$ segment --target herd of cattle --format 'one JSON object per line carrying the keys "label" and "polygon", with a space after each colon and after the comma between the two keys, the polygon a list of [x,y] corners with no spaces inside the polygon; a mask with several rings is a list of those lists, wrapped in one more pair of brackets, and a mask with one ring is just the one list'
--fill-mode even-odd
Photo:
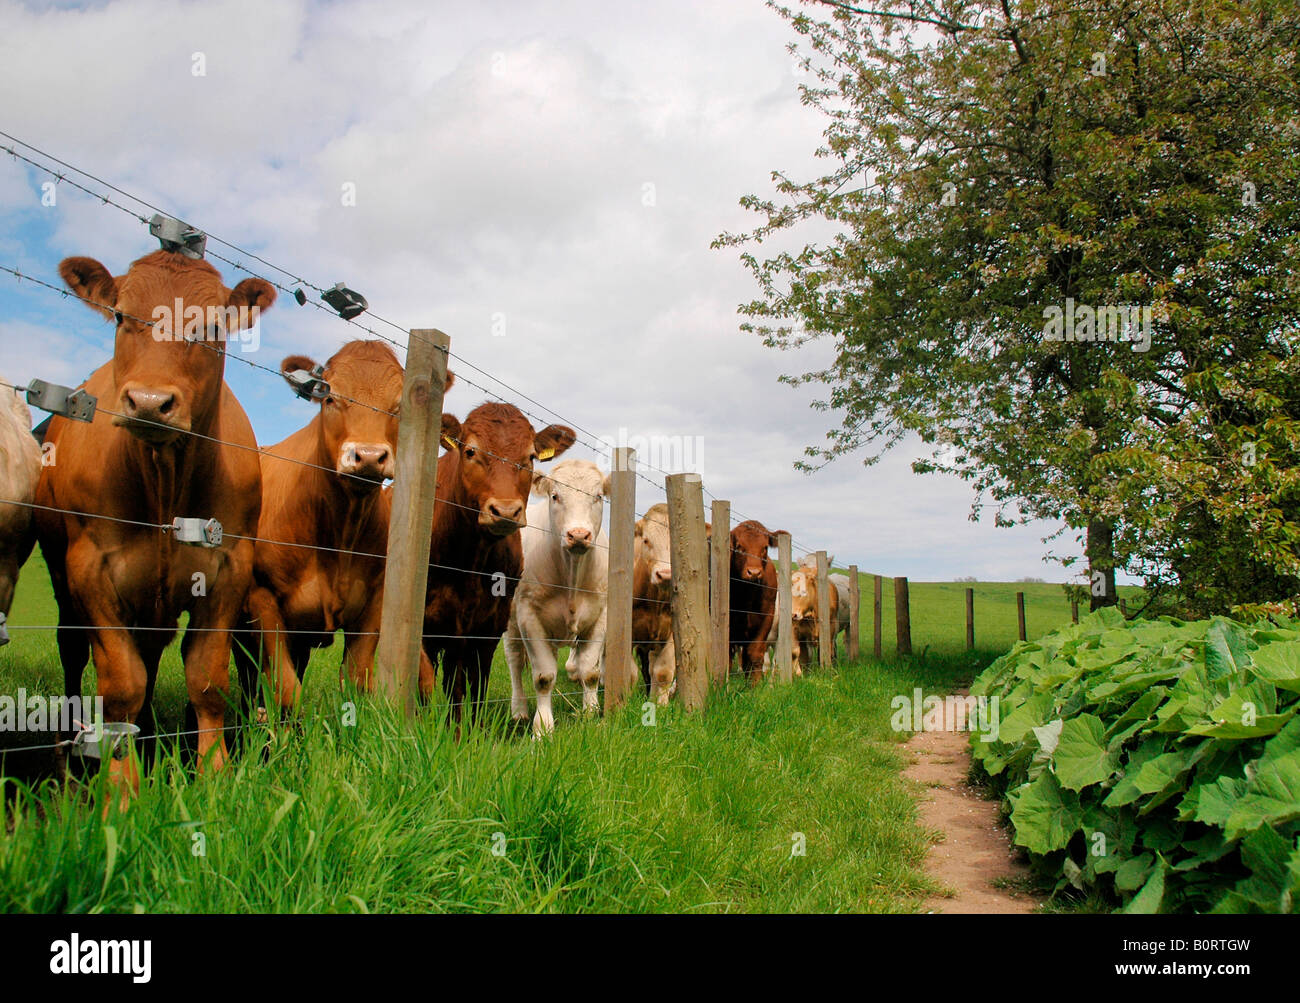
{"label": "herd of cattle", "polygon": [[[276,290],[261,278],[247,278],[230,290],[208,262],[164,249],[138,259],[119,277],[90,258],[67,258],[58,269],[71,292],[116,325],[114,354],[83,385],[100,403],[90,423],[55,415],[34,438],[27,406],[14,394],[0,412],[0,554],[0,613],[8,614],[18,570],[39,540],[59,607],[57,642],[68,695],[79,693],[86,661],[93,655],[106,718],[145,726],[160,658],[187,611],[182,653],[188,694],[197,718],[199,762],[218,769],[227,755],[223,731],[232,655],[246,697],[259,692],[285,710],[295,707],[311,651],[344,634],[343,672],[362,690],[370,687],[381,617],[381,603],[403,370],[391,348],[379,341],[350,341],[322,366],[327,390],[310,422],[278,444],[260,449],[245,412],[224,381],[224,342],[235,330],[170,330],[154,310],[180,301],[209,318],[253,317],[272,306]],[[456,722],[467,696],[474,716],[482,706],[494,652],[504,636],[515,719],[529,718],[523,668],[531,666],[535,733],[552,730],[558,648],[570,648],[564,671],[583,688],[583,708],[595,709],[604,663],[608,543],[601,525],[609,478],[587,460],[565,460],[544,472],[533,467],[566,452],[577,436],[562,424],[535,430],[520,409],[488,401],[459,419],[444,413],[437,475],[418,690],[427,700],[438,668]],[[667,507],[653,505],[636,524],[633,626],[635,659],[652,699],[665,704],[676,687],[670,604],[672,574]],[[776,633],[776,569],[768,554],[776,535],[754,520],[731,530],[731,651],[753,683],[769,670]],[[802,565],[792,575],[795,671],[816,638],[817,575]],[[216,517],[224,532],[219,546],[187,546],[165,529],[177,517]],[[835,633],[848,628],[848,581],[837,574],[830,598]],[[314,370],[314,360],[290,355],[280,371]]]}

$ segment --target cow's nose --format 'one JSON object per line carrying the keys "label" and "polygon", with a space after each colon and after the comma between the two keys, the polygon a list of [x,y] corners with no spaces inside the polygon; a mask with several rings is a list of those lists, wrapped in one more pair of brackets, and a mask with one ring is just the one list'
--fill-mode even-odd
{"label": "cow's nose", "polygon": [[762,572],[761,568],[755,567],[746,567],[743,572],[745,579],[754,580],[761,578]]}
{"label": "cow's nose", "polygon": [[574,547],[585,547],[590,546],[592,539],[591,530],[584,528],[569,529],[565,535],[567,545]]}
{"label": "cow's nose", "polygon": [[484,517],[481,521],[490,529],[500,532],[509,533],[525,524],[525,510],[524,503],[517,499],[489,499],[484,508]]}
{"label": "cow's nose", "polygon": [[663,584],[671,581],[671,568],[668,566],[660,566],[655,568],[653,575],[653,581],[657,584]]}
{"label": "cow's nose", "polygon": [[387,445],[370,445],[360,444],[353,447],[353,455],[358,466],[382,467],[388,458],[389,452]]}
{"label": "cow's nose", "polygon": [[166,422],[169,415],[174,411],[176,403],[176,395],[174,391],[167,389],[139,388],[131,388],[124,391],[123,396],[124,409],[129,417],[139,420],[150,420]]}

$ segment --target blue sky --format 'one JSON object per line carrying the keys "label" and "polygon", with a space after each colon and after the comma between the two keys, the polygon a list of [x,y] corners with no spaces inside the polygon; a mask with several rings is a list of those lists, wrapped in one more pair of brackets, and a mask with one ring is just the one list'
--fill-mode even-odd
{"label": "blue sky", "polygon": [[[771,170],[810,174],[823,122],[799,103],[789,27],[759,2],[673,0],[652,5],[484,3],[258,4],[221,0],[196,6],[128,0],[72,9],[0,2],[0,128],[321,285],[344,281],[366,295],[376,312],[404,326],[443,328],[455,352],[600,436],[658,436],[688,445],[709,490],[748,515],[865,570],[920,579],[1066,577],[1062,568],[1042,562],[1051,523],[1004,529],[969,520],[972,492],[958,479],[910,472],[921,445],[910,439],[874,467],[844,458],[811,477],[792,468],[806,445],[823,443],[829,417],[810,408],[817,391],[780,384],[777,376],[822,366],[831,352],[824,343],[780,354],[739,330],[736,306],[756,293],[735,252],[709,250],[712,237],[751,222],[737,202],[744,193],[771,194]],[[97,257],[116,274],[158,245],[138,220],[64,185],[54,207],[41,206],[41,173],[0,152],[0,263],[57,283],[57,262],[72,253]],[[109,357],[111,327],[83,305],[0,275],[0,377],[76,382]],[[274,369],[286,354],[306,352],[321,360],[361,331],[283,296],[262,323],[262,346],[247,357]],[[263,443],[279,441],[312,413],[272,376],[231,361],[226,374]],[[462,414],[486,395],[465,383],[448,395],[447,410]],[[638,510],[660,499],[641,481]],[[243,275],[214,260],[231,286]]]}

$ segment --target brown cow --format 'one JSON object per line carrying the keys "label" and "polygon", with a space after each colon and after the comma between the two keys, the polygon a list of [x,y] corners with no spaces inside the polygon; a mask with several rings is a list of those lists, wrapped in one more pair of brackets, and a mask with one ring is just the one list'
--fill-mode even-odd
{"label": "brown cow", "polygon": [[[54,417],[45,439],[57,450],[57,462],[43,469],[36,494],[39,505],[108,517],[38,511],[37,534],[51,574],[60,617],[58,643],[68,696],[78,694],[87,657],[92,652],[107,722],[135,722],[151,731],[150,703],[161,653],[173,636],[183,610],[191,616],[182,645],[187,688],[197,716],[200,767],[220,768],[227,755],[222,731],[229,684],[230,637],[252,578],[253,542],[260,506],[261,482],[254,434],[244,411],[223,380],[226,337],[247,326],[275,301],[275,290],[264,279],[248,278],[229,290],[210,263],[159,250],[134,262],[126,274],[115,278],[98,260],[76,257],[62,261],[59,272],[70,289],[117,325],[113,360],[97,368],[84,385],[100,404],[91,424]],[[226,535],[218,548],[179,545],[171,533],[158,529],[178,517],[217,518]],[[133,788],[139,780],[129,760],[113,760],[112,773]],[[179,300],[184,311],[179,319],[170,316]],[[190,310],[206,319],[191,325]]]}
{"label": "brown cow", "polygon": [[635,526],[634,541],[632,637],[634,654],[651,699],[665,706],[675,689],[675,649],[672,628],[671,605],[672,577],[668,506],[662,502],[650,507]]}
{"label": "brown cow", "polygon": [[733,656],[738,656],[752,686],[762,681],[769,634],[774,623],[777,591],[777,574],[775,565],[768,557],[768,549],[776,546],[776,533],[768,531],[762,523],[749,519],[736,526],[730,533],[730,651]]}
{"label": "brown cow", "polygon": [[[345,631],[344,670],[357,687],[369,691],[382,610],[383,586],[391,500],[381,485],[393,477],[404,371],[392,349],[381,341],[355,340],[341,347],[322,369],[330,390],[310,422],[281,442],[262,450],[263,499],[254,564],[254,583],[247,597],[245,629],[237,639],[235,653],[246,700],[252,697],[259,663],[280,708],[295,707],[312,648],[331,646],[337,629]],[[282,361],[281,372],[312,371],[317,363],[297,354]],[[427,698],[433,683],[432,667],[422,658],[419,690]],[[446,390],[455,379],[448,373]]]}
{"label": "brown cow", "polygon": [[520,410],[509,404],[489,402],[477,406],[461,423],[451,414],[442,415],[443,440],[449,451],[438,462],[424,628],[424,649],[432,664],[442,655],[443,684],[458,731],[467,687],[473,719],[477,719],[485,694],[494,651],[508,625],[511,600],[522,571],[522,548],[519,530],[526,522],[526,507],[532,484],[534,462],[561,455],[577,438],[572,428],[553,424],[537,433]]}

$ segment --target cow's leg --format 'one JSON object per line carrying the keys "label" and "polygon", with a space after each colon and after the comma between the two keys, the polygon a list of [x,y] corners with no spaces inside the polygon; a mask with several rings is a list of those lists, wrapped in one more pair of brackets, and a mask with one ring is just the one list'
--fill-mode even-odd
{"label": "cow's leg", "polygon": [[525,642],[519,633],[516,611],[512,609],[510,621],[507,632],[503,640],[505,654],[511,682],[511,716],[514,721],[524,721],[528,719],[528,700],[524,692],[522,678],[524,665],[528,661]]}
{"label": "cow's leg", "polygon": [[650,698],[661,706],[666,706],[675,688],[675,648],[674,641],[671,637],[656,646],[651,658],[651,677]]}
{"label": "cow's leg", "polygon": [[17,555],[14,551],[0,554],[0,613],[8,614],[11,607],[20,566]]}
{"label": "cow's leg", "polygon": [[650,658],[649,645],[639,644],[634,647],[634,672],[633,681],[635,681],[635,671],[639,666],[642,681],[648,694],[652,686],[650,670]]}
{"label": "cow's leg", "polygon": [[259,633],[263,675],[270,689],[270,694],[281,709],[292,709],[296,707],[301,695],[301,685],[289,644],[290,636],[274,594],[264,587],[254,586],[249,592],[246,606],[249,618],[256,624]]}
{"label": "cow's leg", "polygon": [[568,662],[565,669],[571,669],[570,675],[577,678],[583,688],[583,699],[582,708],[585,713],[596,713],[600,710],[598,692],[601,673],[601,658],[604,642],[604,623],[602,618],[590,637],[578,639],[570,650]]}
{"label": "cow's leg", "polygon": [[230,636],[228,631],[208,622],[196,623],[192,619],[191,624],[205,629],[198,630],[188,629],[182,642],[182,650],[188,694],[196,712],[198,736],[197,749],[199,771],[209,768],[216,772],[223,766],[228,755],[224,734],[224,716],[229,697]]}
{"label": "cow's leg", "polygon": [[248,620],[244,618],[239,629],[232,633],[232,653],[240,686],[240,711],[246,721],[255,720],[256,711],[260,705],[258,689],[259,668],[262,658],[260,636]]}
{"label": "cow's leg", "polygon": [[[520,641],[531,668],[531,679],[537,707],[532,723],[532,729],[535,737],[554,731],[553,694],[558,676],[558,645],[549,639],[551,634],[546,625],[533,609],[516,607],[516,623],[521,636]],[[523,704],[524,717],[528,716],[526,700]],[[511,653],[507,647],[507,658]]]}
{"label": "cow's leg", "polygon": [[64,676],[65,697],[80,696],[85,666],[91,654],[91,633],[67,614],[61,605],[57,638],[57,645]]}
{"label": "cow's leg", "polygon": [[468,646],[466,661],[468,692],[470,703],[471,723],[478,724],[482,715],[493,658],[498,642],[495,638],[491,640],[471,642]]}
{"label": "cow's leg", "polygon": [[455,736],[459,738],[466,682],[466,670],[463,662],[465,642],[447,641],[442,651],[442,667],[443,687],[450,706],[451,719],[455,728]]}
{"label": "cow's leg", "polygon": [[[129,632],[119,626],[99,620],[100,626],[93,632],[90,644],[97,677],[97,694],[103,700],[104,722],[136,723],[145,704],[148,685],[146,666]],[[139,779],[137,760],[133,757],[112,758],[109,767],[109,782],[120,794],[121,803],[124,807],[138,789]]]}

